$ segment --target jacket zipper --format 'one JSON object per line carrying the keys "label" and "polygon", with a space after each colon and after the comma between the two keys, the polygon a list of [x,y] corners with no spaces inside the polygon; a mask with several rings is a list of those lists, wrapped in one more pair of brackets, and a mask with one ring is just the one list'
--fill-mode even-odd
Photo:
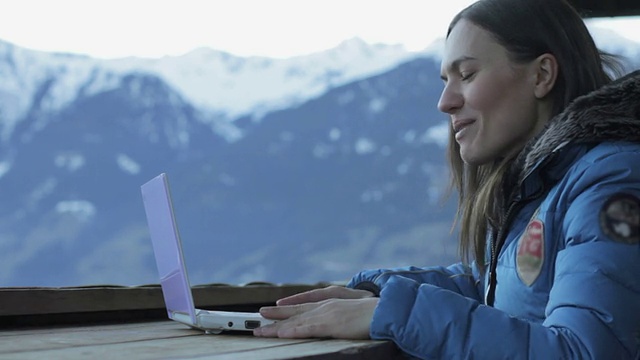
{"label": "jacket zipper", "polygon": [[497,285],[497,276],[496,272],[497,268],[497,255],[503,244],[505,239],[505,233],[504,229],[506,229],[511,221],[512,214],[517,204],[522,203],[514,199],[510,204],[507,210],[504,223],[500,227],[496,237],[492,236],[490,249],[491,253],[489,276],[489,283],[485,298],[485,304],[489,306],[493,306],[495,299],[495,289]]}
{"label": "jacket zipper", "polygon": [[[505,215],[505,221],[501,224],[496,237],[491,236],[491,252],[489,276],[489,281],[485,297],[485,304],[493,307],[495,300],[495,293],[497,285],[497,258],[506,238],[507,234],[506,230],[509,226],[516,209],[520,210],[526,203],[535,199],[543,195],[548,184],[543,181],[542,185],[537,192],[523,199],[519,195],[512,199]],[[558,150],[564,147],[569,142],[564,142],[554,150],[534,168],[540,169],[546,167],[557,155]],[[524,180],[520,183],[519,187],[521,187],[534,170],[531,170],[524,176]]]}

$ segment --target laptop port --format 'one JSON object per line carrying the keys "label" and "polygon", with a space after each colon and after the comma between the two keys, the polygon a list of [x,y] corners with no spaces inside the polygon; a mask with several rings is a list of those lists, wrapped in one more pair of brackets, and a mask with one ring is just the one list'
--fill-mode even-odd
{"label": "laptop port", "polygon": [[260,327],[261,323],[260,321],[254,320],[246,320],[245,323],[245,328],[248,329],[254,329]]}

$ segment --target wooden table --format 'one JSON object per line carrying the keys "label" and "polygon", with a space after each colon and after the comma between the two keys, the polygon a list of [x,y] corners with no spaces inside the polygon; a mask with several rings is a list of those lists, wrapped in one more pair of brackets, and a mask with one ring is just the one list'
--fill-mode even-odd
{"label": "wooden table", "polygon": [[[0,288],[0,359],[176,359],[355,359],[406,359],[392,342],[381,341],[359,341],[311,339],[297,340],[256,338],[249,334],[231,334],[209,335],[168,319],[160,287],[153,285],[133,287],[111,286],[98,286],[63,288]],[[205,309],[239,311],[256,311],[260,306],[271,305],[279,298],[311,289],[325,286],[327,284],[295,285],[256,284],[241,286],[214,284],[193,287],[193,294],[197,307]]]}
{"label": "wooden table", "polygon": [[377,341],[320,340],[316,339],[294,340],[257,338],[250,335],[225,334],[217,335],[207,335],[200,331],[172,321],[154,321],[137,323],[14,329],[0,331],[0,359],[158,359],[235,359],[239,360],[282,359],[398,359],[403,358],[393,343]]}

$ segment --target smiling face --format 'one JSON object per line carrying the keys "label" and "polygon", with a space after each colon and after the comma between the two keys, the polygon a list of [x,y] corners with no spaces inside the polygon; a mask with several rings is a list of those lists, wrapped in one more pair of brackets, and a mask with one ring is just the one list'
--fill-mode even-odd
{"label": "smiling face", "polygon": [[510,60],[507,50],[493,39],[490,33],[468,21],[463,19],[456,24],[446,40],[441,72],[445,85],[438,106],[440,111],[450,114],[455,138],[460,147],[460,156],[466,164],[482,165],[512,155],[518,151],[543,128],[550,115],[550,105],[536,94],[536,86],[539,81],[537,62],[519,64]]}

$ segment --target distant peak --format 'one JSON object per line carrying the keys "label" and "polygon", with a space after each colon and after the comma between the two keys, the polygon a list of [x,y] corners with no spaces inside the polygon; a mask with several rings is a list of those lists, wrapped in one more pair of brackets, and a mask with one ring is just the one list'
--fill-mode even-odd
{"label": "distant peak", "polygon": [[359,37],[352,37],[352,38],[344,40],[337,46],[339,47],[369,47],[369,44]]}
{"label": "distant peak", "polygon": [[369,43],[359,37],[352,37],[354,38],[347,39],[341,42],[336,48],[341,49],[367,50],[375,48],[404,48],[403,44],[397,44],[375,43]]}

